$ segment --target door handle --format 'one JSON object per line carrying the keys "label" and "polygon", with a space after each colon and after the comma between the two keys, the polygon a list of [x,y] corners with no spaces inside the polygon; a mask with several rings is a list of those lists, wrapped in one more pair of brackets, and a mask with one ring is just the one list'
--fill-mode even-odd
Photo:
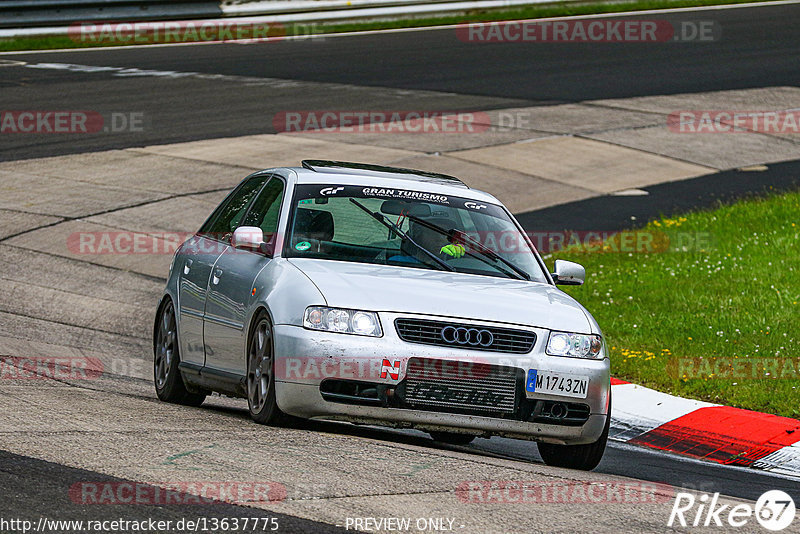
{"label": "door handle", "polygon": [[218,284],[219,281],[223,273],[223,269],[217,268],[214,270],[212,283],[215,285]]}
{"label": "door handle", "polygon": [[183,273],[184,271],[184,275],[188,275],[190,271],[193,261],[192,259],[187,259],[185,263]]}

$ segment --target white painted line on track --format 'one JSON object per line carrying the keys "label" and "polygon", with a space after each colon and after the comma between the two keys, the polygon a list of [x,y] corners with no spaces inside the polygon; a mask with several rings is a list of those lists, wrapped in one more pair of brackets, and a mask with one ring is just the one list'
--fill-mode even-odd
{"label": "white painted line on track", "polygon": [[258,86],[279,89],[307,87],[322,87],[332,91],[377,92],[384,96],[390,96],[401,100],[413,95],[420,96],[455,97],[460,95],[450,92],[391,88],[355,85],[329,82],[322,82],[277,78],[218,74],[187,71],[157,70],[110,66],[87,65],[67,63],[44,62],[42,63],[25,63],[18,66],[31,69],[50,70],[83,73],[106,73],[116,77],[130,77],[137,78],[148,77],[170,79],[192,78],[201,80],[231,82],[251,86]]}

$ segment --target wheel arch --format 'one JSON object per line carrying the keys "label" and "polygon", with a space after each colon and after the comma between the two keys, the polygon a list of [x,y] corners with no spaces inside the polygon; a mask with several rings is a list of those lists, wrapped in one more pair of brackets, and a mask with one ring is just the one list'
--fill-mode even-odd
{"label": "wheel arch", "polygon": [[[156,308],[156,312],[154,316],[153,323],[152,335],[153,349],[155,350],[156,339],[160,316],[162,311],[164,307],[168,301],[173,301],[173,308],[175,305],[174,299],[172,297],[169,293],[164,293],[160,299],[158,303]],[[176,312],[176,332],[177,334],[178,322],[177,309]]]}
{"label": "wheel arch", "polygon": [[274,326],[275,324],[274,318],[268,306],[264,303],[259,303],[254,309],[247,323],[247,328],[245,334],[245,359],[247,356],[246,351],[249,350],[249,345],[250,337],[257,320],[259,317],[262,311],[266,313],[271,325]]}

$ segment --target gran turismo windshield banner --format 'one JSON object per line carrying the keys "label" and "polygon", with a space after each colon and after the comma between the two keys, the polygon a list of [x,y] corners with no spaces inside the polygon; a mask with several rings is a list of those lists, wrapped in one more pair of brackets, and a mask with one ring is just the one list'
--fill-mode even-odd
{"label": "gran turismo windshield banner", "polygon": [[301,185],[296,188],[295,200],[299,202],[315,199],[322,199],[338,197],[365,198],[375,198],[389,200],[398,200],[412,202],[421,202],[445,207],[475,211],[495,217],[506,219],[507,215],[500,206],[467,198],[450,196],[428,191],[423,191],[392,187],[352,186],[346,186],[331,184],[315,184],[311,185]]}

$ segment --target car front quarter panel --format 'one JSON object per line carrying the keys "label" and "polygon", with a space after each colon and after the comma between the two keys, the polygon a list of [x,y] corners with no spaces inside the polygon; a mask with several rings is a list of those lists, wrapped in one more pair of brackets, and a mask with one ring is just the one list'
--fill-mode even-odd
{"label": "car front quarter panel", "polygon": [[275,258],[266,265],[256,276],[254,284],[255,293],[252,297],[250,316],[254,315],[259,308],[266,308],[274,325],[287,325],[302,326],[304,312],[309,305],[326,305],[327,303],[322,293],[304,273],[288,261],[282,258]]}

